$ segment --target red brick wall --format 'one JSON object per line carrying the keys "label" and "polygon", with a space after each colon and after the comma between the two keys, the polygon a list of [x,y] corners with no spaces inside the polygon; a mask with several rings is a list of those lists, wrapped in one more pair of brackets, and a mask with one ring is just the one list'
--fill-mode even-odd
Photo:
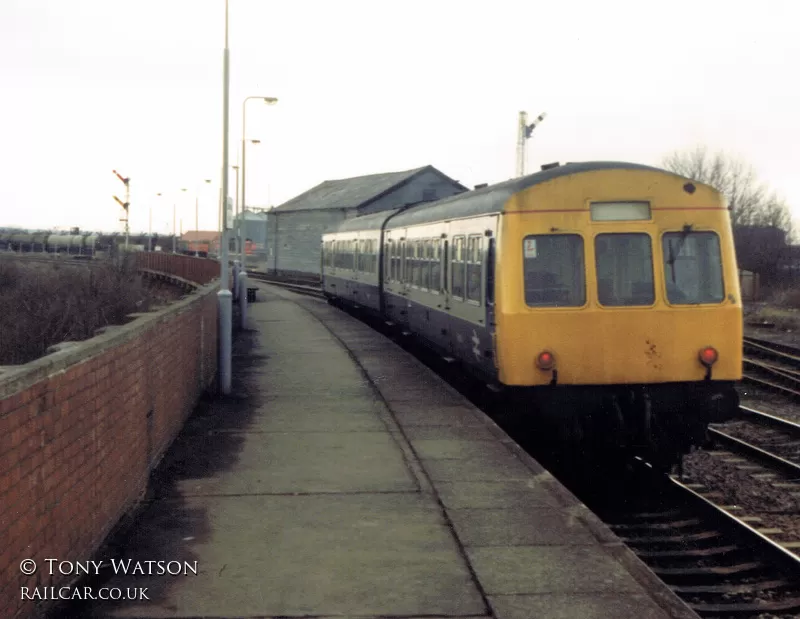
{"label": "red brick wall", "polygon": [[205,284],[220,276],[220,265],[217,260],[183,255],[158,252],[140,252],[135,255],[137,268],[144,268],[171,274],[199,284]]}
{"label": "red brick wall", "polygon": [[[0,493],[0,617],[30,617],[39,610],[33,602],[20,600],[21,586],[63,586],[70,583],[72,576],[49,576],[44,558],[88,561],[120,518],[135,506],[146,490],[149,472],[178,433],[203,390],[213,384],[217,366],[217,286],[204,286],[186,299],[96,337],[0,375]],[[33,559],[39,568],[34,576],[24,576],[19,569],[22,559]],[[183,272],[200,278],[209,271]]]}

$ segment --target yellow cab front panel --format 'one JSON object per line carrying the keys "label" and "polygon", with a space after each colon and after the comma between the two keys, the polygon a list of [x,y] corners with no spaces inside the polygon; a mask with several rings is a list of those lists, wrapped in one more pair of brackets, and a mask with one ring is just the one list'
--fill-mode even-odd
{"label": "yellow cab front panel", "polygon": [[697,355],[709,346],[718,353],[710,372],[710,380],[740,380],[742,371],[742,311],[737,270],[729,216],[723,196],[710,187],[667,173],[622,169],[591,171],[552,179],[513,195],[505,205],[498,242],[498,271],[496,277],[496,351],[498,374],[501,384],[520,386],[553,384],[553,371],[537,367],[537,357],[545,350],[555,357],[556,385],[613,385],[703,381],[709,374]]}

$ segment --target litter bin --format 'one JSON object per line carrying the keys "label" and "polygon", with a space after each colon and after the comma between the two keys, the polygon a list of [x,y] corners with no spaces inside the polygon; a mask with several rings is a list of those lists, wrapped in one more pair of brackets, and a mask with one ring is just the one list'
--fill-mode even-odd
{"label": "litter bin", "polygon": [[257,301],[256,300],[256,292],[257,288],[247,288],[247,301],[248,303]]}

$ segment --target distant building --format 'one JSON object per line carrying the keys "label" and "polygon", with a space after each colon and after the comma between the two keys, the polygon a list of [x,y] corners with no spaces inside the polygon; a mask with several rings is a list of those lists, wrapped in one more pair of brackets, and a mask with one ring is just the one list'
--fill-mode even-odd
{"label": "distant building", "polygon": [[466,187],[429,165],[407,171],[369,175],[345,179],[325,181],[302,194],[269,211],[267,215],[267,269],[272,272],[320,274],[320,247],[322,233],[345,219],[385,210],[389,210],[424,201],[433,201],[466,191]]}
{"label": "distant building", "polygon": [[220,231],[186,231],[180,238],[180,251],[187,251],[217,254],[219,250],[220,235]]}

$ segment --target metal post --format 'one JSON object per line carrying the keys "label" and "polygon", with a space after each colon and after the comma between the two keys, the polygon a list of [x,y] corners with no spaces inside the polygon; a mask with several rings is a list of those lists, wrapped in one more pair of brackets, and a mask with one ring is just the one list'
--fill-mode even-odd
{"label": "metal post", "polygon": [[172,246],[173,244],[172,253],[176,253],[176,205],[174,202],[173,207],[173,241]]}
{"label": "metal post", "polygon": [[129,221],[130,213],[129,215],[130,203],[130,179],[128,178],[125,184],[126,188],[126,199],[125,201],[127,206],[126,211],[125,229],[126,237],[125,245],[126,251],[128,250],[129,236]]}
{"label": "metal post", "polygon": [[241,329],[245,329],[246,325],[247,307],[247,284],[246,265],[244,253],[244,237],[242,233],[244,214],[246,206],[246,145],[245,122],[245,112],[246,108],[243,103],[243,124],[242,143],[241,188],[241,207],[238,214],[238,237],[240,256],[240,264],[237,285],[237,291],[240,313],[240,325]]}
{"label": "metal post", "polygon": [[149,209],[149,217],[148,238],[148,251],[152,253],[152,205]]}
{"label": "metal post", "polygon": [[228,179],[229,95],[229,59],[228,36],[228,0],[225,1],[225,42],[223,64],[223,149],[221,206],[222,210],[222,229],[220,239],[221,244],[220,259],[220,289],[218,293],[219,313],[219,355],[219,379],[221,392],[228,395],[231,390],[232,321],[232,296],[229,289],[228,266],[227,213]]}

